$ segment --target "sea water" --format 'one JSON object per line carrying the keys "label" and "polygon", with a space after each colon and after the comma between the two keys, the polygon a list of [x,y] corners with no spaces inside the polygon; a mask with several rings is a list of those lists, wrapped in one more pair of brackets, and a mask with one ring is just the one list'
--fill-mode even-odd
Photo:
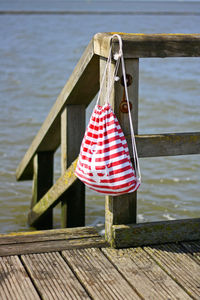
{"label": "sea water", "polygon": [[[47,1],[0,1],[0,12],[11,11],[51,11],[53,14],[0,14],[0,149],[0,232],[21,231],[30,230],[27,224],[27,215],[30,206],[32,185],[30,181],[16,182],[15,173],[17,167],[56,99],[72,72],[75,66],[93,35],[98,32],[164,33],[198,33],[200,29],[200,2],[140,2],[112,1],[108,2],[86,1],[79,2],[59,1]],[[173,58],[157,59],[140,59],[139,118],[139,134],[184,132],[194,132],[200,130],[200,58]],[[200,158],[197,154],[188,156],[151,158],[140,159],[140,163],[142,175],[142,184],[138,192],[138,222],[199,217],[200,213],[199,197],[200,173]],[[87,189],[86,199],[86,225],[94,225],[103,230],[104,224],[104,197]],[[58,149],[55,159],[55,179],[60,176],[60,154]],[[55,210],[55,218],[54,227],[60,227],[60,210],[58,206]],[[87,108],[87,121],[90,116],[94,102]],[[66,14],[57,14],[64,11]]]}

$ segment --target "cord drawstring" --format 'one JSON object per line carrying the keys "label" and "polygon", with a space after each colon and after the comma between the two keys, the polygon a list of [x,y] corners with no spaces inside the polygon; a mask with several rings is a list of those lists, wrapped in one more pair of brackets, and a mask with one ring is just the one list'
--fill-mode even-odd
{"label": "cord drawstring", "polygon": [[141,175],[138,156],[136,145],[134,132],[131,113],[128,94],[127,81],[125,69],[125,64],[123,54],[122,43],[122,39],[120,35],[116,34],[115,33],[112,37],[111,35],[110,41],[112,44],[112,39],[117,36],[119,43],[119,52],[114,54],[113,56],[114,60],[116,60],[115,68],[112,77],[111,75],[112,53],[112,47],[110,46],[109,54],[108,57],[102,79],[99,92],[97,99],[97,106],[99,103],[100,97],[105,79],[107,70],[108,70],[108,82],[107,89],[105,97],[105,104],[108,104],[110,96],[114,82],[115,81],[119,80],[119,78],[117,74],[121,60],[122,72],[124,83],[125,92],[127,103],[129,120],[131,136],[132,148],[134,163],[135,171],[138,182],[141,183]]}

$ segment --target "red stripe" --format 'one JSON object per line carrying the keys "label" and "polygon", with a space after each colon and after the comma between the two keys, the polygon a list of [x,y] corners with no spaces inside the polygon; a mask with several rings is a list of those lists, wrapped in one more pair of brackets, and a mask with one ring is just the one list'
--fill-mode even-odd
{"label": "red stripe", "polygon": [[[130,163],[130,162],[129,158],[128,161],[126,157],[125,159],[119,161],[113,162],[112,163],[112,167],[118,166],[128,162]],[[92,170],[91,169],[91,167],[85,163],[83,163],[80,159],[78,163],[80,166],[87,168],[86,169]],[[96,166],[96,170],[99,171],[103,170],[103,167],[105,170],[105,166]]]}
{"label": "red stripe", "polygon": [[95,162],[105,162],[105,161],[113,159],[118,157],[122,155],[125,155],[125,151],[124,150],[113,154],[108,155],[104,157],[98,158],[95,159]]}
{"label": "red stripe", "polygon": [[[103,192],[105,191],[99,190],[91,187],[89,188],[95,191],[103,194],[116,196],[118,195],[122,195],[130,192],[130,191],[134,192],[136,189],[135,190],[136,184],[135,186],[121,192],[117,192],[109,191]],[[137,189],[139,186],[138,184],[138,186]]]}
{"label": "red stripe", "polygon": [[114,128],[113,128],[102,133],[99,133],[97,134],[93,132],[89,131],[87,133],[88,136],[93,138],[96,139],[101,138],[107,136],[109,138],[108,134],[109,135],[113,133],[114,133],[118,134],[122,132],[122,130],[121,129],[117,129],[116,127]]}
{"label": "red stripe", "polygon": [[[101,180],[101,183],[110,184],[110,183],[114,183],[122,181],[128,179],[133,176],[135,177],[135,175],[133,170],[132,168],[132,173],[133,174],[129,173],[120,177],[109,179],[98,178]],[[89,176],[92,178],[88,178],[84,176],[85,175],[81,173],[84,172],[78,167],[79,172],[80,170],[79,174],[89,181],[93,182],[97,182],[92,179],[93,174],[92,172],[88,173],[88,177]],[[116,174],[122,173],[126,170],[119,169],[121,170],[116,170],[119,171],[118,173],[112,172],[112,175],[110,171],[109,176]],[[104,173],[98,173],[99,178],[100,177],[103,177],[105,175],[105,171]],[[132,167],[128,166],[125,168],[124,169],[128,170]],[[101,171],[103,171],[102,169]],[[135,182],[135,179],[134,180]]]}
{"label": "red stripe", "polygon": [[[110,190],[109,189],[113,190],[122,189],[126,187],[128,188],[133,185],[134,186],[136,185],[137,181],[135,180],[133,180],[127,183],[121,184],[115,186],[111,185],[108,182],[108,185],[101,185],[101,186],[96,183],[93,179],[89,178],[89,179],[82,174],[76,171],[77,172],[75,172],[78,177],[88,185],[90,186],[90,181],[91,183],[91,187],[101,189],[106,189]],[[97,184],[92,184],[95,183]],[[105,183],[104,181],[103,183]]]}
{"label": "red stripe", "polygon": [[[113,159],[126,153],[124,150],[122,151],[120,151],[120,152],[105,156],[105,157],[100,158],[96,158],[95,161],[96,162],[103,162]],[[92,160],[92,158],[90,157],[88,157],[82,153],[81,155],[81,159],[91,162]],[[121,159],[117,160],[120,161],[120,162],[124,160],[126,161],[128,160],[127,157],[125,159]]]}
{"label": "red stripe", "polygon": [[[127,174],[123,176],[115,178],[109,179],[101,179],[101,183],[103,183],[107,184],[119,182],[124,180],[129,179],[129,178],[134,176],[135,177],[133,172],[132,174],[130,173],[128,174]],[[132,180],[135,181],[135,179]]]}
{"label": "red stripe", "polygon": [[[106,123],[102,125],[99,125],[97,126],[90,123],[88,126],[89,128],[97,131],[100,130],[102,130],[108,126],[114,125],[116,124],[115,120],[113,120],[111,121]],[[115,125],[117,126],[118,126],[120,125]]]}
{"label": "red stripe", "polygon": [[92,121],[96,122],[100,123],[98,122],[103,122],[107,120],[108,119],[113,118],[118,125],[119,123],[114,113],[111,111],[111,112],[106,114],[102,117],[92,115],[91,118]]}
{"label": "red stripe", "polygon": [[[115,137],[111,137],[108,139],[104,139],[103,141],[99,141],[98,140],[97,145],[102,146],[106,145],[107,144],[115,141],[118,140],[124,141],[125,139],[125,137],[123,136],[119,137],[121,136],[113,136]],[[84,142],[86,142],[84,143],[88,145],[92,145],[95,143],[93,142],[90,140],[89,140],[86,138]]]}

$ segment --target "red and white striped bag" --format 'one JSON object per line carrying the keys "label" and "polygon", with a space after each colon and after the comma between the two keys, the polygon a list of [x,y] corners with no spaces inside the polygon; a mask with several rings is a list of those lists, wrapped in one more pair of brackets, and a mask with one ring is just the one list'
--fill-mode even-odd
{"label": "red and white striped bag", "polygon": [[[117,36],[119,40],[119,53],[114,55],[114,59],[116,59],[116,65],[113,77],[109,74],[111,63],[111,47],[105,70],[103,76],[102,81],[96,105],[91,116],[86,132],[81,145],[80,153],[75,173],[78,178],[93,190],[108,195],[120,195],[133,192],[138,189],[141,182],[141,179],[139,165],[131,116],[128,95],[124,62],[122,48],[122,41],[120,35],[115,35],[110,38]],[[121,60],[122,70],[125,86],[125,90],[127,101],[132,141],[133,155],[135,170],[134,169],[131,162],[127,143],[119,123],[115,115],[109,102],[109,97],[118,69]],[[108,83],[107,94],[104,106],[98,105],[105,76],[107,70],[110,78]]]}

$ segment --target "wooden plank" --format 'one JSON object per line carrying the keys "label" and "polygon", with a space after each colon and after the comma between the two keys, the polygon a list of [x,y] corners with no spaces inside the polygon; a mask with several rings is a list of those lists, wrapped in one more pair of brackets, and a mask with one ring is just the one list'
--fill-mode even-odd
{"label": "wooden plank", "polygon": [[[67,105],[62,113],[61,118],[61,166],[62,174],[66,173],[66,170],[70,165],[78,156],[80,151],[80,147],[85,131],[85,105]],[[85,226],[85,186],[82,182],[78,180],[61,196],[61,227],[68,227]]]}
{"label": "wooden plank", "polygon": [[181,245],[188,251],[192,254],[195,259],[197,259],[197,260],[200,264],[200,241],[193,241],[189,242],[182,242]]}
{"label": "wooden plank", "polygon": [[[191,133],[170,133],[164,134],[144,135],[140,135],[136,136],[136,141],[138,153],[138,157],[149,157],[168,156],[183,155],[196,154],[200,154],[200,132],[193,132]],[[126,136],[129,147],[131,146],[131,140],[130,136]]]}
{"label": "wooden plank", "polygon": [[[124,33],[120,32],[123,42],[124,56],[127,58],[134,58],[157,57],[200,57],[200,34],[146,34]],[[106,57],[108,56],[109,48],[110,44],[109,41],[111,36],[118,32],[112,32],[108,33],[97,33],[94,37],[94,53],[101,56]],[[113,52],[116,52],[118,48],[118,42],[117,38],[113,38]]]}
{"label": "wooden plank", "polygon": [[[112,226],[116,224],[123,224],[134,223],[136,222],[137,208],[137,192],[133,193],[129,193],[121,196],[106,196],[105,205],[105,232],[107,241],[110,242],[112,241]],[[138,131],[138,96],[139,74],[139,59],[130,59],[125,61],[126,73],[127,74],[132,77],[132,83],[128,87],[128,91],[130,100],[132,104],[132,109],[131,111],[134,129],[136,135]],[[130,128],[128,114],[124,113],[120,110],[120,105],[123,99],[124,88],[121,83],[121,81],[119,81],[114,84],[114,89],[112,93],[110,98],[111,104],[120,124],[123,131],[125,135],[130,135]],[[101,63],[100,67],[101,73],[104,71],[105,65],[105,60],[101,58]],[[104,89],[101,99],[101,104],[105,101],[104,96],[105,98],[106,89]],[[129,150],[132,157],[132,145],[129,145]],[[118,76],[121,78],[122,74],[121,67]],[[112,64],[112,73],[114,70],[114,64]]]}
{"label": "wooden plank", "polygon": [[0,260],[0,299],[14,300],[18,299],[23,300],[27,299],[28,300],[39,300],[40,298],[25,270],[22,264],[17,256],[12,256],[8,257],[1,257]]}
{"label": "wooden plank", "polygon": [[[31,209],[39,201],[52,186],[53,184],[53,175],[54,157],[54,153],[52,152],[40,152],[35,155],[34,160],[33,167],[34,171],[33,178],[33,185],[32,196]],[[48,210],[48,211],[43,217],[41,221],[41,222],[36,225],[37,229],[48,229],[53,227],[53,210]]]}
{"label": "wooden plank", "polygon": [[60,144],[60,128],[61,124],[60,119],[61,113],[66,104],[75,104],[88,105],[97,93],[99,86],[99,62],[98,57],[94,55],[93,46],[93,40],[91,40],[69,79],[58,97],[49,114],[40,129],[19,165],[16,171],[16,176],[17,180],[27,180],[32,179],[33,169],[33,158],[36,153],[42,151],[55,151]]}
{"label": "wooden plank", "polygon": [[193,219],[178,220],[168,221],[152,222],[136,224],[122,225],[112,225],[112,236],[111,245],[116,248],[131,247],[162,243],[171,242],[184,241],[188,241],[200,239],[200,218],[195,218]]}
{"label": "wooden plank", "polygon": [[27,269],[35,285],[39,291],[42,299],[70,299],[90,299],[90,298],[75,276],[59,253],[55,252],[56,253],[51,253],[23,255],[21,258]]}
{"label": "wooden plank", "polygon": [[5,245],[10,244],[34,242],[45,241],[67,240],[74,239],[81,239],[91,237],[98,237],[99,235],[97,231],[94,227],[76,227],[78,228],[62,229],[56,229],[40,231],[26,232],[17,232],[6,234],[0,234],[0,245]]}
{"label": "wooden plank", "polygon": [[141,297],[143,299],[191,299],[189,296],[173,279],[162,270],[159,266],[142,248],[138,248],[122,249],[118,250],[109,248],[105,248],[107,249],[102,249],[103,252],[115,266],[119,272],[123,275],[129,283],[137,292]]}
{"label": "wooden plank", "polygon": [[74,174],[76,167],[77,161],[76,159],[67,170],[64,175],[61,176],[52,187],[42,198],[31,210],[29,213],[28,217],[28,221],[29,225],[33,226],[39,222],[43,215],[50,209],[51,209],[56,206],[60,199],[60,198],[68,188],[72,186],[72,185],[77,179],[76,175]]}
{"label": "wooden plank", "polygon": [[160,245],[152,247],[146,247],[144,248],[147,253],[165,270],[165,272],[179,284],[193,299],[200,299],[200,279],[199,281],[200,275],[200,265],[193,260],[183,249],[180,245],[176,244],[166,244],[164,245]]}
{"label": "wooden plank", "polygon": [[64,251],[62,253],[63,256],[69,264],[71,268],[76,275],[84,286],[88,292],[92,299],[107,299],[105,300],[114,299],[119,300],[132,299],[136,300],[140,298],[130,286],[127,282],[115,268],[107,259],[99,249],[93,249],[70,250]]}
{"label": "wooden plank", "polygon": [[96,247],[98,248],[103,247],[107,247],[107,244],[105,240],[100,236],[96,236],[92,237],[76,239],[62,239],[46,241],[30,242],[18,243],[5,245],[0,245],[0,256],[20,255],[23,254],[38,253],[51,252],[64,250],[68,249],[81,248]]}

